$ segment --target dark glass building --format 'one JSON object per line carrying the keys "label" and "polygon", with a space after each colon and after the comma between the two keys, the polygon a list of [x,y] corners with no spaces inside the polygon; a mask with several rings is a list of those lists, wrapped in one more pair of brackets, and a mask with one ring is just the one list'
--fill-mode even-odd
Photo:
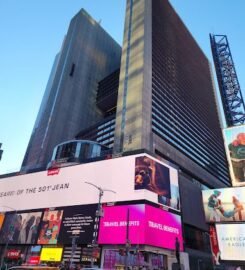
{"label": "dark glass building", "polygon": [[96,99],[98,82],[116,70],[120,68],[121,48],[105,31],[83,8],[71,21],[70,25],[61,50],[57,56],[51,73],[40,109],[29,143],[23,162],[21,170],[27,172],[38,170],[45,169],[51,158],[54,147],[63,142],[73,139],[80,130],[85,129],[103,119],[104,117],[104,112],[96,106]]}
{"label": "dark glass building", "polygon": [[138,149],[144,149],[157,156],[160,160],[164,160],[176,166],[179,171],[179,181],[182,206],[182,213],[186,251],[188,251],[191,269],[198,269],[200,257],[204,268],[211,266],[211,257],[209,252],[208,229],[204,219],[202,204],[201,190],[207,188],[230,186],[230,180],[222,135],[215,98],[215,93],[211,71],[210,63],[180,18],[167,0],[158,0],[146,1],[128,0],[124,34],[123,51],[121,63],[115,132],[114,153],[126,153]]}

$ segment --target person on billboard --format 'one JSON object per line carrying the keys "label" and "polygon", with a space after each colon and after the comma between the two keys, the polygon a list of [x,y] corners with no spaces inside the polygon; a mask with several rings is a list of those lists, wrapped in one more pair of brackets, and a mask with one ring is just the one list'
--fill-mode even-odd
{"label": "person on billboard", "polygon": [[210,218],[209,216],[210,221],[214,222],[215,221],[220,221],[220,212],[219,210],[221,205],[221,201],[217,198],[221,195],[221,192],[215,189],[208,199],[208,207],[210,214]]}
{"label": "person on billboard", "polygon": [[245,182],[245,133],[239,133],[236,138],[236,139],[231,142],[228,146],[230,153],[230,155],[232,166],[235,179],[238,182]]}
{"label": "person on billboard", "polygon": [[[232,200],[234,207],[234,208],[238,214],[238,218],[241,222],[243,220],[242,215],[242,211],[244,208],[241,202],[234,196],[232,196]],[[234,214],[233,219],[235,222],[235,216]]]}
{"label": "person on billboard", "polygon": [[239,215],[239,219],[242,220],[242,215],[241,211],[243,210],[243,206],[238,199],[234,196],[233,197],[233,202],[234,208],[230,210],[225,209],[222,204],[221,200],[218,198],[221,194],[222,193],[218,190],[214,190],[213,194],[209,197],[208,202],[208,206],[210,214],[210,221],[219,221],[222,219],[221,218],[220,214],[226,218],[233,218],[234,221],[235,219],[235,215],[238,211]]}
{"label": "person on billboard", "polygon": [[29,234],[31,228],[34,223],[35,219],[35,217],[33,214],[27,221],[25,220],[24,219],[25,223],[23,221],[23,223],[19,236],[18,243],[25,244],[27,243],[27,241]]}

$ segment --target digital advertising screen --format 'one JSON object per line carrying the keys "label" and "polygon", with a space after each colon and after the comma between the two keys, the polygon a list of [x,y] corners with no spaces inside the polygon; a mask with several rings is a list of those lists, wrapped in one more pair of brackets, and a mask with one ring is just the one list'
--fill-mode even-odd
{"label": "digital advertising screen", "polygon": [[145,229],[145,244],[156,246],[173,250],[175,249],[176,238],[178,239],[180,246],[180,251],[183,251],[183,240],[182,235],[181,218],[180,216],[163,210],[159,208],[156,208],[145,204],[145,222],[146,220]]}
{"label": "digital advertising screen", "polygon": [[[7,210],[1,206],[7,205],[19,212],[34,209],[55,209],[58,207],[68,207],[72,205],[89,205],[98,203],[98,190],[87,183],[88,181],[93,184],[109,190],[113,190],[115,192],[104,192],[101,203],[145,200],[162,205],[175,210],[180,211],[180,207],[178,177],[178,170],[170,165],[147,154],[137,154],[93,162],[79,165],[60,168],[54,172],[44,171],[5,178],[0,181],[0,212]],[[43,242],[48,242],[44,238]]]}
{"label": "digital advertising screen", "polygon": [[38,239],[38,244],[57,244],[61,223],[62,218],[63,214],[63,210],[46,210],[44,213],[43,218],[41,222],[41,227]]}
{"label": "digital advertising screen", "polygon": [[2,227],[4,221],[5,215],[4,213],[0,213],[0,232]]}
{"label": "digital advertising screen", "polygon": [[5,243],[9,240],[9,243],[18,244],[33,244],[36,242],[38,229],[42,213],[43,212],[31,212],[29,213],[15,213],[7,214],[5,220],[0,236],[0,243]]}
{"label": "digital advertising screen", "polygon": [[223,132],[225,142],[225,146],[227,155],[228,162],[229,164],[231,177],[233,186],[245,186],[245,125],[240,125],[242,126],[238,126],[230,128],[224,129]]}
{"label": "digital advertising screen", "polygon": [[172,208],[176,210],[180,210],[179,190],[178,181],[177,177],[171,174],[170,168],[151,158],[147,156],[141,156],[135,158],[135,175],[134,186],[135,190],[141,190],[145,189],[155,193],[158,195],[158,203],[165,205]]}
{"label": "digital advertising screen", "polygon": [[245,221],[245,187],[236,187],[232,188],[226,188],[210,190],[203,190],[202,193],[203,203],[206,221],[210,223],[215,222],[238,222]]}
{"label": "digital advertising screen", "polygon": [[64,210],[63,215],[59,237],[59,243],[67,244],[71,244],[74,237],[76,237],[76,245],[77,243],[81,244],[92,243],[94,226],[95,214],[98,206],[96,203],[91,205],[86,205],[67,207]]}
{"label": "digital advertising screen", "polygon": [[40,245],[36,246],[31,246],[31,247],[28,252],[27,254],[26,261],[29,265],[38,265],[40,261],[40,257],[41,247]]}
{"label": "digital advertising screen", "polygon": [[145,205],[139,204],[140,205],[116,206],[103,207],[104,213],[104,217],[100,218],[99,238],[98,240],[100,244],[120,244],[125,243],[126,239],[127,229],[127,219],[129,214],[129,238],[132,244],[136,244],[141,243],[142,245],[145,241],[145,235],[144,231],[145,227],[144,225],[145,219]]}
{"label": "digital advertising screen", "polygon": [[245,250],[245,224],[216,224],[216,229],[218,241],[220,252],[220,256],[221,260],[240,261],[245,261],[245,256],[244,258]]}
{"label": "digital advertising screen", "polygon": [[127,226],[128,228],[128,238],[131,244],[145,244],[175,250],[175,242],[177,237],[180,244],[180,250],[183,250],[183,244],[181,224],[181,220],[180,216],[170,213],[159,208],[156,208],[148,205],[140,204],[139,205],[113,206],[104,207],[104,217],[102,217],[100,221],[99,236],[98,240],[100,244],[125,244],[127,237]]}
{"label": "digital advertising screen", "polygon": [[43,247],[41,251],[40,260],[41,261],[58,262],[62,261],[61,260],[63,249],[64,248],[58,248],[60,247],[53,248]]}

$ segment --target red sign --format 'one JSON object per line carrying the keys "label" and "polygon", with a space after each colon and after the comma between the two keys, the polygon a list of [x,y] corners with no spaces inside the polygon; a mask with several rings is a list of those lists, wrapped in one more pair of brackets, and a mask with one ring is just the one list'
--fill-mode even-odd
{"label": "red sign", "polygon": [[8,250],[7,252],[7,256],[6,257],[10,259],[19,259],[21,254],[21,250]]}
{"label": "red sign", "polygon": [[220,253],[218,243],[216,231],[215,226],[212,226],[211,224],[210,229],[210,240],[212,255],[214,264],[219,265],[220,263],[219,264]]}
{"label": "red sign", "polygon": [[53,169],[49,169],[47,172],[48,177],[49,176],[58,175],[60,170],[60,168],[51,168]]}
{"label": "red sign", "polygon": [[28,261],[28,264],[34,265],[38,265],[40,260],[40,256],[31,256]]}

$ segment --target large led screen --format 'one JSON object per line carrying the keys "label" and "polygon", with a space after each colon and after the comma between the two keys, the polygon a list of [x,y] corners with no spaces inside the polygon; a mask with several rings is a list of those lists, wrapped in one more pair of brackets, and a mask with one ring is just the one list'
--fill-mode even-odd
{"label": "large led screen", "polygon": [[183,250],[183,244],[181,224],[181,220],[180,216],[170,213],[159,208],[155,208],[151,206],[141,204],[139,205],[116,206],[104,207],[104,217],[101,218],[99,232],[99,244],[125,244],[127,237],[127,220],[128,222],[128,238],[131,244],[145,244],[175,250],[175,242],[177,237],[180,244],[180,249]]}
{"label": "large led screen", "polygon": [[67,244],[71,244],[74,237],[75,237],[77,243],[81,244],[92,243],[94,226],[95,215],[98,205],[93,203],[92,205],[87,205],[67,207],[64,210],[59,237],[59,243]]}
{"label": "large led screen", "polygon": [[230,172],[233,186],[244,186],[245,184],[245,125],[240,125],[242,126],[231,127],[233,128],[224,129],[223,133],[224,133],[225,146],[227,154],[227,158],[230,166]]}
{"label": "large led screen", "polygon": [[57,244],[60,228],[63,212],[63,210],[46,210],[44,213],[43,218],[41,223],[41,227],[38,240],[38,244]]}
{"label": "large led screen", "polygon": [[36,242],[38,229],[42,212],[31,212],[29,213],[16,213],[8,214],[6,215],[2,230],[1,229],[0,239],[0,243],[5,243],[7,242],[15,244],[33,244]]}
{"label": "large led screen", "polygon": [[205,216],[207,222],[228,222],[241,221],[245,221],[245,187],[237,187],[233,188],[227,188],[211,190],[203,190],[202,193],[203,201]]}
{"label": "large led screen", "polygon": [[146,224],[145,225],[145,243],[149,245],[161,247],[169,249],[175,249],[175,243],[177,238],[180,244],[180,250],[183,251],[183,240],[182,236],[181,217],[178,215],[165,211],[161,209],[152,207],[153,206],[146,205],[145,220]]}
{"label": "large led screen", "polygon": [[63,253],[63,248],[49,248],[43,247],[41,251],[40,260],[40,261],[44,261],[57,262],[61,261],[62,251]]}
{"label": "large led screen", "polygon": [[245,224],[216,224],[216,228],[218,241],[220,252],[220,256],[221,260],[225,260],[244,261],[245,259],[244,255],[245,253]]}
{"label": "large led screen", "polygon": [[0,214],[0,231],[1,229],[4,221],[5,215],[6,214],[1,213]]}
{"label": "large led screen", "polygon": [[[146,154],[138,154],[129,156],[116,158],[61,168],[56,172],[51,174],[45,171],[6,178],[0,181],[0,212],[7,210],[1,206],[6,205],[19,211],[30,209],[47,209],[77,205],[97,204],[98,200],[98,190],[92,186],[86,183],[89,182],[101,187],[115,191],[117,193],[109,192],[105,192],[102,198],[102,202],[116,202],[144,200],[164,205],[169,208],[180,210],[179,199],[178,176],[178,171],[169,165]],[[135,186],[135,175],[138,170],[138,174],[143,173],[140,169],[141,164],[147,157],[151,160],[152,170],[148,166],[148,173],[150,173],[152,178],[151,184],[147,189]]]}
{"label": "large led screen", "polygon": [[180,208],[179,190],[177,177],[174,177],[171,173],[170,168],[157,161],[153,159],[148,156],[139,156],[141,157],[136,157],[135,162],[135,173],[134,186],[135,190],[140,190],[145,189],[155,193],[158,195],[158,202],[169,207],[179,210]]}

